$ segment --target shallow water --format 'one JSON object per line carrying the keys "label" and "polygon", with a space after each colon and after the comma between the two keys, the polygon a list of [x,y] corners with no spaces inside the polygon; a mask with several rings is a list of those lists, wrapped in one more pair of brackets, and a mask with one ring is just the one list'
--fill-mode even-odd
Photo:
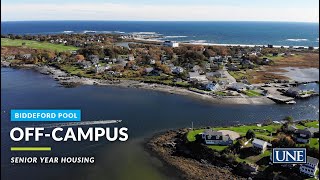
{"label": "shallow water", "polygon": [[319,69],[317,68],[302,68],[290,67],[286,67],[284,68],[280,68],[282,69],[286,71],[287,72],[275,72],[277,73],[288,77],[293,80],[300,82],[306,82],[315,81],[319,81]]}

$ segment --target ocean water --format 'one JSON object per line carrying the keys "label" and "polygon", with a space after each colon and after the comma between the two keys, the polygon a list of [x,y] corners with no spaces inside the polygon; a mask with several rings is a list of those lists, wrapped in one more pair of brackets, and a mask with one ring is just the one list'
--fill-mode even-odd
{"label": "ocean water", "polygon": [[[164,166],[156,157],[150,156],[143,147],[143,141],[157,132],[170,129],[190,127],[192,122],[195,127],[232,125],[243,123],[261,122],[267,119],[280,120],[287,116],[292,116],[295,120],[310,119],[319,119],[319,97],[313,97],[307,100],[298,100],[296,105],[263,105],[259,106],[249,105],[222,105],[205,102],[188,97],[149,90],[127,88],[96,86],[81,86],[74,88],[63,88],[55,80],[50,77],[31,70],[1,68],[1,175],[1,179],[12,180],[40,179],[53,180],[59,179],[64,180],[86,180],[90,179],[99,180],[110,179],[114,180],[131,179],[177,179],[176,174],[172,168]],[[10,109],[24,109],[23,108],[38,109],[82,109],[82,120],[88,125],[83,128],[94,126],[91,122],[97,120],[122,119],[121,123],[113,126],[121,127],[128,127],[129,138],[128,142],[114,142],[110,143],[103,140],[96,142],[55,142],[49,139],[38,142],[12,142],[8,134],[12,128],[18,126],[43,126],[50,130],[51,124],[45,125],[33,122],[10,122]],[[10,164],[10,156],[96,156],[96,163],[92,165],[46,165],[40,164],[36,165]],[[23,146],[50,146],[54,149],[49,153],[29,152],[23,153],[10,151],[10,146]],[[301,87],[314,89],[319,93],[319,85],[314,83]],[[100,124],[99,127],[114,127],[111,125],[104,125]]]}
{"label": "ocean water", "polygon": [[32,21],[25,21],[21,22],[1,22],[1,34],[46,34],[69,33],[82,33],[90,31],[93,31],[97,33],[112,33],[121,34],[140,33],[158,35],[162,36],[159,40],[173,40],[181,42],[201,43],[224,44],[266,45],[268,44],[288,46],[310,46],[319,47],[319,34],[318,23],[269,22],[165,22],[157,21],[159,22],[131,21]]}

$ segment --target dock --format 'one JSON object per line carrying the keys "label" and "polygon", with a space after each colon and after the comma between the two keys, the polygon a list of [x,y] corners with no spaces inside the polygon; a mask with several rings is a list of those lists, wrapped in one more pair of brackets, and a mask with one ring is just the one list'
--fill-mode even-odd
{"label": "dock", "polygon": [[291,101],[294,101],[295,98],[291,97],[283,96],[282,95],[274,96],[270,95],[266,97],[268,97],[268,98],[276,102],[277,103],[286,104]]}

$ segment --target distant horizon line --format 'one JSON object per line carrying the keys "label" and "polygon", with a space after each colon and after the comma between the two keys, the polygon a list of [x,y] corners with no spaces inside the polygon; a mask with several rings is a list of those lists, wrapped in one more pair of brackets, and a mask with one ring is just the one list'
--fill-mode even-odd
{"label": "distant horizon line", "polygon": [[39,22],[52,21],[50,22],[59,21],[95,21],[106,22],[110,21],[127,22],[265,22],[284,23],[308,23],[319,24],[319,22],[300,21],[270,21],[266,20],[262,21],[256,20],[1,20],[1,23],[6,22]]}

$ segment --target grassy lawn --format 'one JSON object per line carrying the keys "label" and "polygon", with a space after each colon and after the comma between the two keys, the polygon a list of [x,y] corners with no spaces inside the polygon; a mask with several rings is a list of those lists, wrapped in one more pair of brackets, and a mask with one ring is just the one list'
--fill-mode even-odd
{"label": "grassy lawn", "polygon": [[85,74],[85,71],[82,69],[74,65],[61,65],[60,68],[65,71],[66,71],[72,75],[77,75],[79,73],[83,75]]}
{"label": "grassy lawn", "polygon": [[306,128],[307,127],[310,127],[319,128],[319,121],[313,121],[305,123]]}
{"label": "grassy lawn", "polygon": [[317,138],[310,138],[310,144],[309,142],[310,147],[316,147],[314,148],[319,149],[319,142]]}
{"label": "grassy lawn", "polygon": [[197,130],[189,131],[187,135],[187,140],[190,142],[192,142],[196,140],[195,136],[200,133],[201,133],[206,129],[199,129]]}
{"label": "grassy lawn", "polygon": [[[271,124],[271,125],[259,127],[255,125],[249,125],[234,127],[216,127],[212,129],[217,130],[229,130],[237,132],[242,136],[245,136],[246,132],[250,129],[254,131],[257,138],[260,138],[268,141],[274,138],[272,137],[270,137],[270,133],[268,132],[272,132],[275,133],[277,129],[278,129],[282,126],[278,124]],[[192,142],[196,140],[195,137],[197,134],[201,133],[206,129],[196,129],[198,130],[189,131],[187,135],[187,137],[188,141]]]}
{"label": "grassy lawn", "polygon": [[244,162],[254,164],[263,165],[267,165],[271,152],[272,151],[267,150],[262,154],[258,154],[254,153],[249,149],[251,148],[246,148],[242,150],[240,154],[236,156],[236,161],[240,162]]}
{"label": "grassy lawn", "polygon": [[251,97],[262,96],[260,93],[253,90],[248,90],[244,92],[247,96]]}
{"label": "grassy lawn", "polygon": [[229,146],[217,145],[208,145],[206,146],[213,150],[219,151],[219,152],[224,150],[224,149],[228,147]]}
{"label": "grassy lawn", "polygon": [[41,42],[29,40],[24,40],[16,39],[14,40],[6,38],[1,38],[1,46],[22,46],[22,43],[25,43],[25,46],[30,48],[39,49],[51,50],[60,52],[67,51],[76,50],[79,48],[71,46],[66,46],[62,44],[54,44],[47,42]]}
{"label": "grassy lawn", "polygon": [[317,128],[319,128],[319,121],[310,121],[312,122],[308,122],[303,125],[305,126],[298,124],[296,124],[296,127],[299,129],[303,129],[312,127]]}
{"label": "grassy lawn", "polygon": [[215,92],[216,95],[222,96],[226,96],[227,94],[228,93],[221,91]]}
{"label": "grassy lawn", "polygon": [[236,80],[247,79],[248,79],[248,74],[244,73],[246,72],[238,71],[228,71],[230,75],[234,77]]}
{"label": "grassy lawn", "polygon": [[[226,127],[220,128],[218,127],[213,129],[220,130],[229,130],[237,132],[240,134],[246,134],[246,132],[250,129],[254,131],[256,135],[270,136],[270,133],[267,131],[273,132],[277,132],[275,131],[281,127],[281,125],[277,124],[270,124],[272,125],[257,127],[259,126],[253,125],[247,125],[235,127]],[[261,130],[261,132],[257,131],[254,130],[257,130]]]}

